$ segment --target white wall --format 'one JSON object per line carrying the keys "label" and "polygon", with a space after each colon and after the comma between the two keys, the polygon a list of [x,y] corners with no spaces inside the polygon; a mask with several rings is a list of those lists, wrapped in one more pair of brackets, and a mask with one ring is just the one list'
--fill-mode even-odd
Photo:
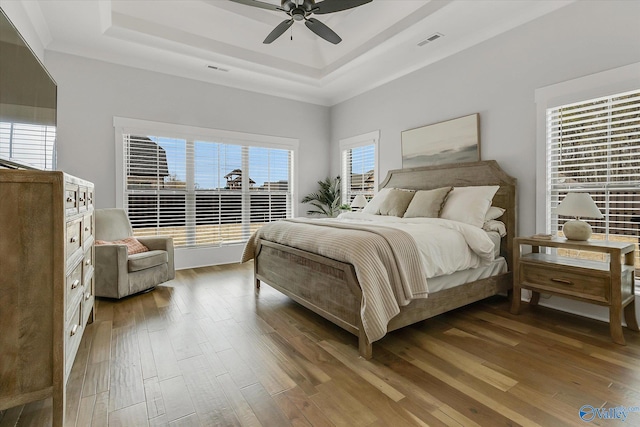
{"label": "white wall", "polygon": [[[45,52],[45,65],[58,84],[58,126],[57,131],[58,169],[94,182],[96,189],[96,204],[98,208],[116,206],[115,175],[115,142],[113,116],[298,139],[300,143],[297,200],[316,189],[316,182],[328,175],[330,133],[329,108],[147,71],[54,52]],[[239,261],[242,247],[238,247],[218,251],[212,256],[200,256],[197,251],[184,251],[176,257],[176,264],[180,267]],[[304,214],[307,206],[299,204],[298,212]]]}
{"label": "white wall", "polygon": [[0,0],[0,6],[11,22],[13,24],[34,53],[43,62],[45,48],[42,41],[42,38],[46,38],[48,34],[39,35],[36,26],[30,19],[22,2],[11,0]]}
{"label": "white wall", "polygon": [[331,112],[332,137],[331,170],[333,175],[339,171],[339,140],[380,128],[380,176],[382,180],[389,169],[402,168],[400,131],[478,112],[480,116],[482,159],[496,159],[509,174],[518,179],[519,214],[519,234],[532,234],[535,230],[536,126],[535,89],[555,83],[640,61],[640,2],[590,1],[575,3],[437,63],[332,107]]}
{"label": "white wall", "polygon": [[[331,173],[339,171],[339,140],[380,128],[380,175],[382,180],[389,169],[402,168],[400,131],[473,113],[480,112],[482,159],[495,159],[511,175],[518,179],[519,217],[519,236],[535,233],[536,174],[538,170],[544,173],[544,166],[536,167],[536,118],[535,89],[640,61],[640,1],[580,1],[451,57],[333,107],[331,111],[332,138]],[[591,306],[575,304],[553,297],[546,304],[578,312],[596,313],[601,318],[605,314]]]}

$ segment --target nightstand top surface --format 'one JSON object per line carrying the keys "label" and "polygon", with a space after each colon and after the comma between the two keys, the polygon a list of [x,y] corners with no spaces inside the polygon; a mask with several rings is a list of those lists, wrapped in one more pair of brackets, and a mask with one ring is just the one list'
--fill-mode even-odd
{"label": "nightstand top surface", "polygon": [[557,237],[550,239],[535,238],[532,236],[525,236],[523,237],[518,237],[514,240],[516,244],[521,244],[537,246],[558,247],[573,249],[602,252],[609,252],[613,250],[620,250],[622,254],[634,251],[635,247],[635,243],[604,240],[593,240],[583,241],[569,240],[565,238]]}

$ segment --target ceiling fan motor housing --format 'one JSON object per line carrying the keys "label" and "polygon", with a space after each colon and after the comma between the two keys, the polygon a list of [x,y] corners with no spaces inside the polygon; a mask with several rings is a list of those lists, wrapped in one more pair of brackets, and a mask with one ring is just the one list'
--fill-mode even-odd
{"label": "ceiling fan motor housing", "polygon": [[312,11],[315,6],[315,0],[281,0],[281,8],[292,17],[295,21],[301,21],[305,19]]}

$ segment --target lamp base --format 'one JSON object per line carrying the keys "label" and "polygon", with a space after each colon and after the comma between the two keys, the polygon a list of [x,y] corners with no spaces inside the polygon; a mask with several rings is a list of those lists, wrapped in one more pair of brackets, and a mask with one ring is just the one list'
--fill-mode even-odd
{"label": "lamp base", "polygon": [[577,220],[568,220],[563,226],[563,232],[565,236],[568,240],[587,241],[591,237],[592,233],[591,226],[587,222],[575,219]]}

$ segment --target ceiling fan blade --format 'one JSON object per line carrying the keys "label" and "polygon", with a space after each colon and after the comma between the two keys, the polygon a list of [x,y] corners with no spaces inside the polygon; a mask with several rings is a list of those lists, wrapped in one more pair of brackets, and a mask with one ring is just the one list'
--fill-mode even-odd
{"label": "ceiling fan blade", "polygon": [[324,24],[316,19],[310,18],[305,21],[305,24],[309,29],[322,38],[334,44],[339,44],[342,40],[336,33]]}
{"label": "ceiling fan blade", "polygon": [[282,11],[282,7],[268,3],[263,2],[254,0],[230,0],[230,1],[246,5],[260,8],[265,9],[278,11]]}
{"label": "ceiling fan blade", "polygon": [[324,14],[336,12],[345,10],[363,5],[372,1],[373,0],[324,0],[324,1],[316,3],[313,10],[313,13],[318,14]]}
{"label": "ceiling fan blade", "polygon": [[279,37],[294,23],[294,19],[290,19],[282,22],[267,36],[263,42],[265,44],[269,44],[276,40]]}

